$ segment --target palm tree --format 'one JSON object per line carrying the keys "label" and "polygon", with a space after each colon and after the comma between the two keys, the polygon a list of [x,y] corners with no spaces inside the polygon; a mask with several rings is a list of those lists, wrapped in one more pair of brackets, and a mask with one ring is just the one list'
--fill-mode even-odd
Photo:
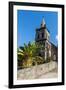
{"label": "palm tree", "polygon": [[[24,48],[23,49],[19,48],[18,55],[18,60],[19,58],[22,62],[22,67],[28,67],[28,62],[30,62],[30,58],[31,58],[32,53],[30,49],[30,47],[28,47],[28,46],[24,44]],[[30,63],[30,64],[31,64],[32,63]]]}
{"label": "palm tree", "polygon": [[25,43],[23,48],[19,48],[18,51],[18,58],[21,62],[22,60],[22,67],[28,67],[32,66],[32,63],[35,62],[35,64],[39,63],[43,61],[43,58],[39,56],[38,56],[37,52],[38,54],[39,48],[35,43],[31,43],[29,42],[27,46]]}

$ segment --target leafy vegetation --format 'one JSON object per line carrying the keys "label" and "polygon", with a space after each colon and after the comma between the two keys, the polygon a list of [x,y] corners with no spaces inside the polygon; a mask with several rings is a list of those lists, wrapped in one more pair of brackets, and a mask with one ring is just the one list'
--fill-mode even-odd
{"label": "leafy vegetation", "polygon": [[[30,43],[29,41],[28,45],[24,44],[24,46],[17,49],[18,61],[18,66],[22,68],[25,68],[30,67],[35,65],[44,63],[44,57],[43,57],[39,55],[38,54],[38,53],[40,49],[44,49],[44,47],[45,46],[36,44],[34,43]],[[48,60],[49,62],[49,57]]]}

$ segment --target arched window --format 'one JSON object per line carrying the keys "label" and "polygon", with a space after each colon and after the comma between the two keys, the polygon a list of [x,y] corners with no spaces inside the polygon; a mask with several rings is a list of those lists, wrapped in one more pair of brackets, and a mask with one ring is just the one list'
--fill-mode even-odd
{"label": "arched window", "polygon": [[42,33],[42,39],[44,37],[44,33]]}
{"label": "arched window", "polygon": [[56,60],[56,55],[54,53],[53,59]]}
{"label": "arched window", "polygon": [[39,40],[39,33],[37,37]]}

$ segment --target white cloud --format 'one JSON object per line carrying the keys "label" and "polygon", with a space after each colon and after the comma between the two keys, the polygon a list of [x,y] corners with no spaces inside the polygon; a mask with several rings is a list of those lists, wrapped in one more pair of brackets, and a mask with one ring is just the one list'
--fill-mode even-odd
{"label": "white cloud", "polygon": [[58,42],[58,35],[56,35],[56,39]]}

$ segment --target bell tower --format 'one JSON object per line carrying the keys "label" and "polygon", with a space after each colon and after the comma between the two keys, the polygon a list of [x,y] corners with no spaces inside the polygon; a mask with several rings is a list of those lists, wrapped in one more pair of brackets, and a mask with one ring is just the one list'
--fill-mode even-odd
{"label": "bell tower", "polygon": [[50,57],[51,52],[50,55],[49,53],[51,49],[51,45],[49,41],[50,37],[50,33],[47,28],[46,25],[44,18],[43,16],[43,18],[40,26],[41,27],[36,29],[36,34],[35,39],[36,43],[44,46],[44,49],[40,50],[41,57],[42,56],[46,57],[45,58],[45,60],[48,56],[49,54]]}
{"label": "bell tower", "polygon": [[44,19],[43,17],[40,28],[36,29],[36,37],[35,38],[36,42],[40,42],[39,43],[43,41],[48,40],[48,42],[50,37],[50,33],[47,29],[46,24]]}

